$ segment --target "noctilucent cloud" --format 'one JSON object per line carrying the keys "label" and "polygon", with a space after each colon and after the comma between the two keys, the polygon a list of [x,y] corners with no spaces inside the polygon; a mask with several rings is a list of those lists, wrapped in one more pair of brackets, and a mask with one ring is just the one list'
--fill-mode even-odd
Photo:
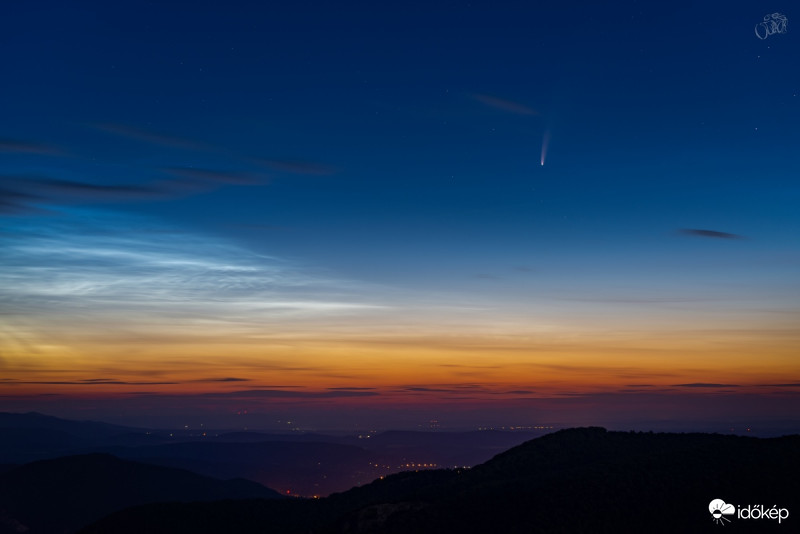
{"label": "noctilucent cloud", "polygon": [[[219,3],[22,2],[5,11],[0,24],[4,68],[0,111],[0,409],[158,426],[202,421],[216,426],[268,426],[290,417],[305,429],[413,428],[435,418],[446,428],[549,423],[718,430],[763,425],[797,431],[800,411],[800,156],[800,50],[791,3],[767,7],[756,1],[653,4],[645,2],[409,2],[365,6],[319,2],[264,3],[235,1]],[[753,29],[774,11],[788,20],[784,30],[764,37]]]}

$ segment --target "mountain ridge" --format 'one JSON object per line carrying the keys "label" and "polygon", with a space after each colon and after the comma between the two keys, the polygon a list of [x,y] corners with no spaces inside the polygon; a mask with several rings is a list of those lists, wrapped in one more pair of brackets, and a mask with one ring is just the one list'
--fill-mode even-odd
{"label": "mountain ridge", "polygon": [[[144,503],[168,501],[206,501],[241,498],[281,498],[278,493],[255,482],[241,479],[219,480],[196,474],[186,470],[164,467],[117,458],[108,454],[94,453],[38,461],[15,467],[0,474],[0,518],[0,533],[13,532],[25,532],[32,534],[55,532],[71,532],[114,511]],[[27,530],[19,530],[21,524]]]}
{"label": "mountain ridge", "polygon": [[[240,517],[246,508],[250,522],[237,522],[237,533],[263,532],[267,524],[274,533],[363,534],[415,532],[421,534],[439,532],[479,533],[490,532],[703,532],[713,526],[707,504],[716,497],[741,505],[747,503],[780,504],[800,511],[795,481],[800,477],[800,435],[760,438],[695,433],[681,434],[606,431],[598,427],[562,430],[524,443],[472,469],[456,469],[398,473],[320,500],[285,503],[215,503],[202,509],[193,504],[148,506],[120,511],[84,529],[81,534],[125,533],[145,530],[150,533],[213,532],[232,517]],[[739,531],[791,530],[791,516],[783,525],[738,521]],[[170,530],[161,529],[160,525],[170,525]]]}

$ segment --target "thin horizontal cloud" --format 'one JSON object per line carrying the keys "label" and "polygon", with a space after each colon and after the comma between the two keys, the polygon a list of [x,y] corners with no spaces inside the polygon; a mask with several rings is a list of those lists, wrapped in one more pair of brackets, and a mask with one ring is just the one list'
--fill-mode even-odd
{"label": "thin horizontal cloud", "polygon": [[172,169],[171,173],[180,177],[168,180],[157,180],[139,184],[104,184],[39,176],[11,175],[0,176],[4,182],[6,187],[0,191],[0,213],[22,213],[39,210],[39,205],[61,206],[86,204],[155,201],[177,198],[210,191],[226,185],[263,185],[263,180],[243,173],[192,169]]}
{"label": "thin horizontal cloud", "polygon": [[800,382],[796,382],[794,383],[788,383],[766,384],[761,384],[758,386],[763,387],[776,387],[780,388],[793,387],[800,387]]}
{"label": "thin horizontal cloud", "polygon": [[22,381],[4,382],[4,384],[19,385],[79,385],[83,386],[96,385],[176,385],[180,382],[164,381],[126,381],[118,380],[96,379],[85,379],[87,380],[65,381]]}
{"label": "thin horizontal cloud", "polygon": [[721,299],[716,299],[697,297],[651,297],[647,296],[631,297],[601,297],[553,297],[553,300],[572,302],[601,303],[624,304],[630,304],[634,305],[645,304],[687,304],[710,302],[714,302]]}
{"label": "thin horizontal cloud", "polygon": [[697,237],[701,237],[719,239],[744,239],[744,236],[736,234],[706,229],[680,229],[678,233],[685,235]]}
{"label": "thin horizontal cloud", "polygon": [[262,177],[253,176],[249,174],[235,171],[227,171],[203,169],[188,167],[172,167],[162,169],[162,171],[180,177],[199,181],[224,184],[239,185],[254,185],[266,183],[266,179]]}
{"label": "thin horizontal cloud", "polygon": [[[20,215],[27,214],[42,213],[41,209],[32,205],[32,204],[43,198],[38,195],[4,188],[0,188],[0,214],[11,215]],[[6,177],[0,176],[4,180]]]}
{"label": "thin horizontal cloud", "polygon": [[274,389],[264,390],[259,389],[257,390],[248,390],[229,392],[221,392],[207,393],[201,396],[227,398],[231,397],[252,398],[285,398],[300,399],[337,398],[360,397],[370,397],[379,396],[380,394],[374,391],[343,390],[315,392],[311,391],[279,390]]}
{"label": "thin horizontal cloud", "polygon": [[[273,370],[283,372],[320,372],[330,370],[326,367],[314,366],[296,366],[276,364],[263,364],[259,367],[263,370]],[[271,386],[253,386],[256,387],[273,387]]]}
{"label": "thin horizontal cloud", "polygon": [[734,387],[741,387],[740,385],[732,384],[707,383],[688,383],[686,384],[675,384],[671,386],[674,387],[699,388],[711,388]]}
{"label": "thin horizontal cloud", "polygon": [[258,158],[252,161],[258,164],[265,166],[275,171],[284,172],[295,174],[316,175],[330,175],[335,173],[337,170],[330,166],[310,161],[296,160],[264,159]]}
{"label": "thin horizontal cloud", "polygon": [[100,184],[71,180],[66,180],[34,175],[5,175],[0,177],[6,185],[6,189],[0,193],[0,198],[4,198],[17,205],[34,208],[39,205],[49,205],[54,206],[87,203],[119,202],[147,200],[158,200],[174,196],[173,192],[163,185],[155,183],[145,184]]}
{"label": "thin horizontal cloud", "polygon": [[61,155],[63,151],[50,145],[27,141],[5,138],[0,138],[0,152],[23,154],[46,155]]}
{"label": "thin horizontal cloud", "polygon": [[249,231],[269,231],[269,232],[282,230],[286,230],[288,228],[285,226],[269,224],[253,224],[237,223],[235,224],[227,224],[224,226],[231,228],[239,230],[239,229]]}
{"label": "thin horizontal cloud", "polygon": [[249,386],[253,388],[272,389],[302,389],[307,386],[295,385],[286,385],[270,384],[268,385],[255,385]]}
{"label": "thin horizontal cloud", "polygon": [[142,129],[127,125],[115,123],[96,123],[91,126],[98,130],[127,138],[167,147],[195,150],[206,150],[212,148],[208,145],[189,139],[153,131]]}
{"label": "thin horizontal cloud", "polygon": [[222,378],[208,378],[195,380],[194,382],[243,382],[250,381],[252,380],[247,378],[227,377]]}
{"label": "thin horizontal cloud", "polygon": [[497,393],[497,392],[489,390],[484,386],[475,384],[434,384],[427,386],[419,386],[415,385],[403,386],[392,391],[399,393],[441,393],[454,394],[477,393]]}
{"label": "thin horizontal cloud", "polygon": [[97,130],[130,139],[164,147],[216,153],[243,162],[269,168],[274,171],[286,173],[312,175],[330,175],[338,172],[334,167],[322,163],[299,159],[281,159],[248,157],[231,148],[222,146],[216,146],[188,138],[117,123],[97,123],[89,125]]}
{"label": "thin horizontal cloud", "polygon": [[339,391],[368,391],[377,389],[378,388],[370,387],[329,387],[328,390]]}
{"label": "thin horizontal cloud", "polygon": [[498,365],[478,365],[456,364],[438,364],[439,367],[451,368],[474,369],[499,369],[504,366]]}
{"label": "thin horizontal cloud", "polygon": [[534,116],[539,115],[539,112],[532,108],[524,104],[514,101],[487,94],[478,93],[474,93],[469,96],[475,100],[487,106],[504,111],[520,115]]}
{"label": "thin horizontal cloud", "polygon": [[67,206],[71,205],[162,200],[187,194],[186,187],[179,188],[165,182],[153,182],[145,184],[101,184],[72,180],[65,180],[41,176],[15,175],[0,176],[7,187],[0,192],[0,210],[5,213],[24,212],[42,212],[41,206]]}
{"label": "thin horizontal cloud", "polygon": [[163,197],[165,193],[156,187],[144,185],[107,185],[47,178],[38,178],[16,183],[20,186],[28,185],[36,188],[37,192],[46,195],[59,195],[77,197],[85,199],[115,200]]}
{"label": "thin horizontal cloud", "polygon": [[648,371],[642,368],[632,367],[624,367],[596,365],[572,365],[535,363],[534,367],[567,372],[581,372],[604,373],[614,374],[621,377],[625,377],[632,380],[639,379],[646,380],[656,378],[664,378],[680,376],[681,372],[669,372],[663,371],[654,372]]}

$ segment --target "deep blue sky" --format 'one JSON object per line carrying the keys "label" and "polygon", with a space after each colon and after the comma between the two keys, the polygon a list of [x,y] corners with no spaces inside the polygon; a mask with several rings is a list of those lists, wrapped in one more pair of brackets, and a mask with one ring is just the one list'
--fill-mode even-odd
{"label": "deep blue sky", "polygon": [[[308,2],[30,2],[7,7],[0,22],[3,80],[0,90],[0,174],[8,272],[2,291],[24,311],[9,320],[8,332],[60,311],[18,287],[39,285],[42,292],[79,291],[98,274],[136,277],[151,268],[137,261],[164,252],[223,261],[232,253],[281,265],[304,280],[270,286],[276,292],[312,294],[314,284],[325,286],[316,296],[398,308],[429,305],[480,306],[521,322],[550,308],[556,319],[620,317],[615,331],[648,315],[654,325],[667,313],[719,326],[733,315],[765,329],[776,316],[779,331],[798,316],[800,161],[800,49],[791,2],[422,2],[370,3]],[[788,17],[788,32],[758,39],[753,27],[772,11]],[[697,302],[679,310],[617,310],[623,302],[658,303]],[[94,253],[102,242],[114,259],[107,272]],[[22,343],[18,334],[8,334],[7,343]],[[65,247],[58,259],[44,253]],[[196,273],[178,279],[190,286]],[[542,166],[544,137],[550,139]],[[612,311],[591,307],[604,301]]]}

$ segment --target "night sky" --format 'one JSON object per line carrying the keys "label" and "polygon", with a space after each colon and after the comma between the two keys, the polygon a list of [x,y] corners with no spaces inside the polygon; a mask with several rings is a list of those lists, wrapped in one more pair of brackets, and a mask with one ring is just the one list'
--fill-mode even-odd
{"label": "night sky", "polygon": [[[0,303],[0,411],[37,411],[65,417],[150,425],[273,426],[288,419],[301,429],[416,428],[435,418],[445,428],[548,423],[606,425],[613,428],[800,428],[800,44],[792,2],[729,1],[707,2],[231,2],[18,1],[0,16]],[[774,11],[788,18],[787,31],[760,38],[756,25]]]}

